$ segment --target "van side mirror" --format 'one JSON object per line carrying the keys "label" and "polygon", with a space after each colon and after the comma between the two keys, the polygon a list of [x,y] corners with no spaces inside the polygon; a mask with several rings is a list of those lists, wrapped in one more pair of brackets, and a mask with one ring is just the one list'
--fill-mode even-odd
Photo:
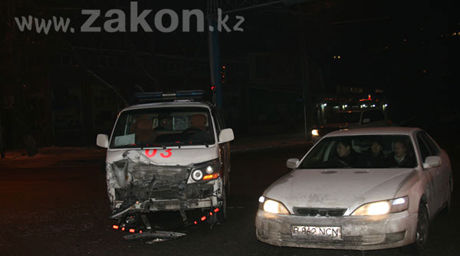
{"label": "van side mirror", "polygon": [[296,158],[291,158],[287,160],[286,164],[287,168],[292,169],[293,169],[297,168],[298,164],[299,164],[300,160]]}
{"label": "van side mirror", "polygon": [[440,167],[442,162],[440,157],[438,156],[428,156],[425,160],[424,164],[423,162],[423,167],[426,168]]}
{"label": "van side mirror", "polygon": [[234,140],[234,134],[232,129],[230,128],[226,128],[228,129],[223,129],[219,134],[219,144],[225,143]]}
{"label": "van side mirror", "polygon": [[108,148],[108,136],[105,134],[98,134],[97,137],[96,142],[97,146],[104,148]]}

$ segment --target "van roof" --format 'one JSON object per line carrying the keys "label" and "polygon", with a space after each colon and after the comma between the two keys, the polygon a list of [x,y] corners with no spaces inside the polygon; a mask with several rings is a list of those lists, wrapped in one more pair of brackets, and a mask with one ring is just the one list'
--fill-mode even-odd
{"label": "van roof", "polygon": [[198,102],[187,100],[176,100],[174,101],[160,102],[152,103],[138,104],[127,107],[122,110],[123,111],[142,109],[154,108],[169,107],[204,107],[209,109],[212,107],[210,103],[204,102]]}

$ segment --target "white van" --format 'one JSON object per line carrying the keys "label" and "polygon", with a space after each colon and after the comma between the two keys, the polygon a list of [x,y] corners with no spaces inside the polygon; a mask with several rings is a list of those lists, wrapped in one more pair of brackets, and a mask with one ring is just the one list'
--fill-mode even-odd
{"label": "white van", "polygon": [[[183,221],[187,220],[186,211],[194,209],[213,210],[218,220],[225,219],[226,207],[226,198],[229,190],[230,154],[230,142],[235,138],[232,129],[226,128],[220,114],[214,106],[205,102],[196,102],[192,100],[174,100],[130,106],[122,110],[119,114],[111,135],[99,134],[97,138],[97,146],[107,148],[106,167],[107,188],[109,198],[113,212],[112,218],[119,219],[129,214],[164,211],[180,211]],[[167,94],[175,98],[175,94]]]}

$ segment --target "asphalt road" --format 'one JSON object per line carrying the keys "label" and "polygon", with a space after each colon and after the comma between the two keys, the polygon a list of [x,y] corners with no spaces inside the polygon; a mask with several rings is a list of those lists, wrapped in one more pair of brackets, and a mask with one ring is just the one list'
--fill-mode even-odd
{"label": "asphalt road", "polygon": [[[228,212],[228,219],[225,223],[212,227],[205,223],[185,229],[186,236],[179,239],[149,244],[144,241],[125,241],[123,237],[126,233],[110,229],[114,222],[108,218],[110,212],[105,187],[105,174],[102,168],[104,159],[95,159],[88,161],[59,162],[48,168],[8,169],[0,169],[0,255],[9,256],[44,255],[48,256],[87,255],[109,256],[124,255],[237,255],[313,255],[332,256],[357,255],[402,255],[397,249],[391,250],[363,252],[355,251],[320,250],[275,247],[258,242],[255,237],[254,219],[258,204],[257,200],[264,189],[272,182],[287,172],[285,162],[288,157],[300,157],[306,152],[306,148],[296,148],[241,152],[232,156],[231,188]],[[460,211],[459,202],[460,194],[455,187],[453,201],[454,214],[438,216],[432,223],[429,238],[430,242],[425,255],[460,255]],[[455,141],[445,139],[445,144],[441,143],[450,155],[454,169],[460,165],[460,148]],[[170,222],[176,220],[174,214],[170,214],[165,221]],[[166,217],[158,215],[159,219]]]}

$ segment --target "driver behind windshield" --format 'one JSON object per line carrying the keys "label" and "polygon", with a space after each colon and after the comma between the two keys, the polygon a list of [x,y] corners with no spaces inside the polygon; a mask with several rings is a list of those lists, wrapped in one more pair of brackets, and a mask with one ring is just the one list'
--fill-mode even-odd
{"label": "driver behind windshield", "polygon": [[355,166],[359,164],[359,158],[358,153],[356,153],[352,147],[352,143],[351,140],[347,139],[341,139],[337,144],[336,149],[337,155],[337,159],[342,162],[346,163],[349,166]]}

